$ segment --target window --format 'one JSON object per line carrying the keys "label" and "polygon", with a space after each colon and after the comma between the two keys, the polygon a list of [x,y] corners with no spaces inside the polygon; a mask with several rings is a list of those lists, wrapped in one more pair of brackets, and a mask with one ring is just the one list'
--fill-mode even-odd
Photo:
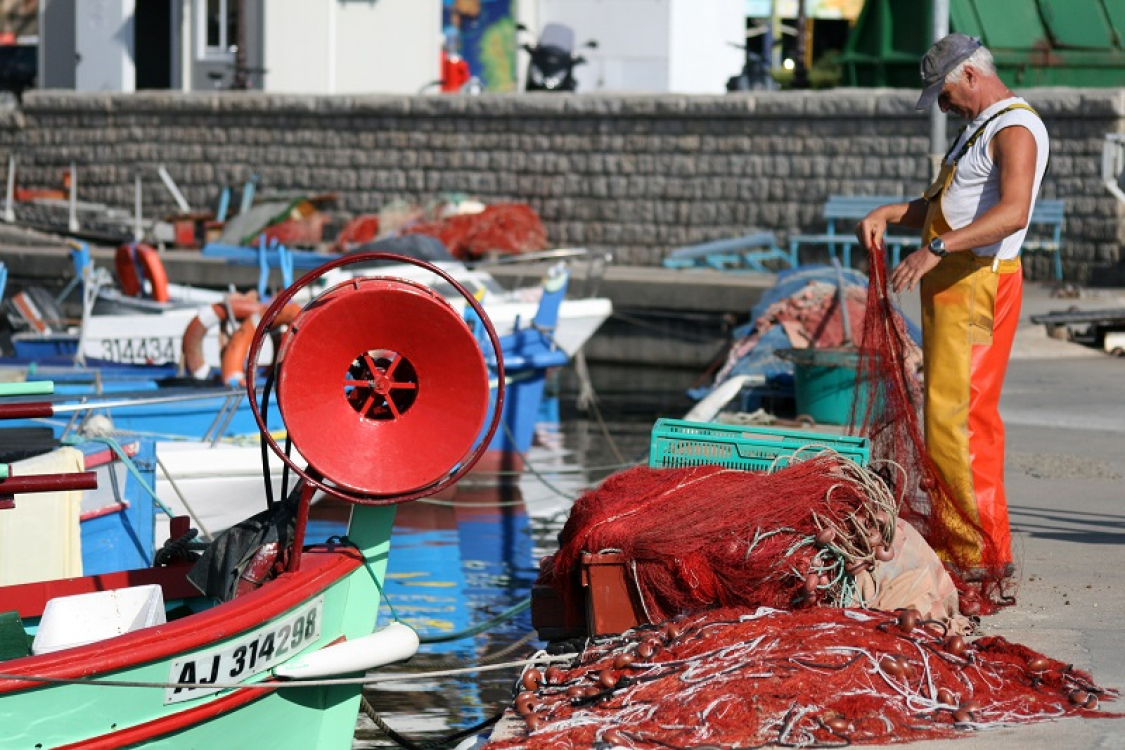
{"label": "window", "polygon": [[231,55],[231,47],[237,43],[238,3],[242,0],[198,0],[197,7],[200,13],[200,23],[201,57],[205,59],[229,59]]}

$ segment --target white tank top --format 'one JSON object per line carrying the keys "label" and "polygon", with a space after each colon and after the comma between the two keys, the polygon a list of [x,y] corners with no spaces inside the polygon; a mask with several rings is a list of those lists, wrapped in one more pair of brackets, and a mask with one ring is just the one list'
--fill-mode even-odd
{"label": "white tank top", "polygon": [[[1014,109],[1001,115],[987,125],[981,135],[960,160],[951,183],[942,196],[942,212],[951,229],[959,229],[969,224],[999,201],[999,170],[996,170],[988,149],[991,139],[1003,128],[1014,126],[1026,127],[1033,135],[1037,145],[1035,177],[1028,216],[1033,211],[1049,156],[1049,137],[1041,119],[1034,113],[1026,109]],[[1028,230],[1024,228],[994,244],[976,248],[972,251],[979,256],[997,257],[1006,260],[1016,258]],[[993,114],[1013,104],[1027,104],[1022,98],[1012,97],[996,103],[985,110],[965,128],[951,152],[950,160],[958,153],[964,142]]]}

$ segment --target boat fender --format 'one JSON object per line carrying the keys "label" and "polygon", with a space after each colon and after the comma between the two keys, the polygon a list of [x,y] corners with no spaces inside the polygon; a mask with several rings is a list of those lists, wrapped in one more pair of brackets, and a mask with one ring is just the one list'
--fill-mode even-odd
{"label": "boat fender", "polygon": [[189,323],[184,333],[181,344],[182,366],[184,372],[195,379],[205,379],[210,375],[211,369],[204,356],[203,343],[209,332],[218,325],[231,319],[241,321],[255,314],[260,308],[256,295],[231,294],[222,302],[204,306],[197,309],[197,314]]}
{"label": "boat fender", "polygon": [[[221,379],[223,383],[231,387],[242,387],[245,383],[245,368],[250,345],[261,317],[268,306],[263,304],[259,311],[243,320],[241,325],[231,336],[222,353]],[[278,314],[273,323],[273,328],[277,329],[291,324],[301,310],[300,304],[287,304]],[[279,349],[275,346],[274,352]]]}
{"label": "boat fender", "polygon": [[410,627],[400,622],[393,622],[367,635],[353,640],[339,642],[298,657],[275,668],[274,673],[277,677],[293,679],[318,679],[363,672],[408,659],[417,653],[420,642],[417,633]]}
{"label": "boat fender", "polygon": [[149,245],[141,243],[128,243],[118,246],[115,256],[115,269],[120,287],[126,295],[136,297],[145,295],[145,280],[149,285],[148,297],[157,302],[166,302],[170,300],[167,275],[158,251]]}

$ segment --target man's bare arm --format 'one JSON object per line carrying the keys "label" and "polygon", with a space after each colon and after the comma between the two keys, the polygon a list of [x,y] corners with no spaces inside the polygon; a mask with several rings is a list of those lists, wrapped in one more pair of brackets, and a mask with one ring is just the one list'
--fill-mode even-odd
{"label": "man's bare arm", "polygon": [[920,198],[910,202],[884,205],[872,211],[857,224],[855,232],[863,247],[868,250],[881,245],[888,225],[893,224],[915,228],[921,228],[926,217],[927,204],[924,199]]}
{"label": "man's bare arm", "polygon": [[1027,226],[1028,222],[1036,169],[1037,145],[1033,134],[1025,127],[1011,126],[1000,130],[992,140],[994,162],[999,172],[999,202],[965,227],[941,235],[947,249],[952,252],[969,250],[998,242]]}

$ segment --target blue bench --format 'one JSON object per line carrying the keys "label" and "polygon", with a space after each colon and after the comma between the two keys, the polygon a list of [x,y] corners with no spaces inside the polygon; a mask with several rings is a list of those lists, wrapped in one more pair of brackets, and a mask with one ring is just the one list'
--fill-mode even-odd
{"label": "blue bench", "polygon": [[[908,200],[900,196],[855,196],[831,195],[824,205],[823,212],[826,223],[826,232],[818,234],[794,234],[789,237],[790,255],[796,260],[799,256],[799,250],[802,245],[826,245],[832,257],[837,257],[838,248],[842,251],[843,266],[850,267],[852,248],[859,246],[859,241],[854,232],[855,224],[877,207],[892,203],[899,203]],[[884,239],[894,266],[899,262],[904,247],[912,250],[920,247],[920,237],[916,232],[909,235],[899,234],[900,228],[889,227]]]}
{"label": "blue bench", "polygon": [[[851,250],[860,244],[854,233],[855,224],[874,209],[885,204],[904,202],[909,199],[898,196],[850,196],[832,195],[824,205],[826,232],[818,234],[794,234],[789,237],[789,254],[794,266],[798,261],[801,245],[826,245],[834,258],[838,247],[841,251],[844,266],[851,266]],[[1045,251],[1054,253],[1054,267],[1056,279],[1062,281],[1061,251],[1061,238],[1065,217],[1065,205],[1063,200],[1037,200],[1029,225],[1029,231],[1021,252]],[[920,238],[917,234],[903,235],[898,233],[899,229],[892,226],[884,238],[893,266],[898,264],[905,248],[909,252],[920,247]]]}
{"label": "blue bench", "polygon": [[664,267],[677,269],[696,268],[712,268],[718,270],[749,270],[761,272],[770,272],[763,262],[771,260],[782,260],[791,268],[796,267],[796,255],[783,249],[778,245],[775,235],[771,232],[763,231],[739,237],[714,241],[673,249],[663,261]]}

